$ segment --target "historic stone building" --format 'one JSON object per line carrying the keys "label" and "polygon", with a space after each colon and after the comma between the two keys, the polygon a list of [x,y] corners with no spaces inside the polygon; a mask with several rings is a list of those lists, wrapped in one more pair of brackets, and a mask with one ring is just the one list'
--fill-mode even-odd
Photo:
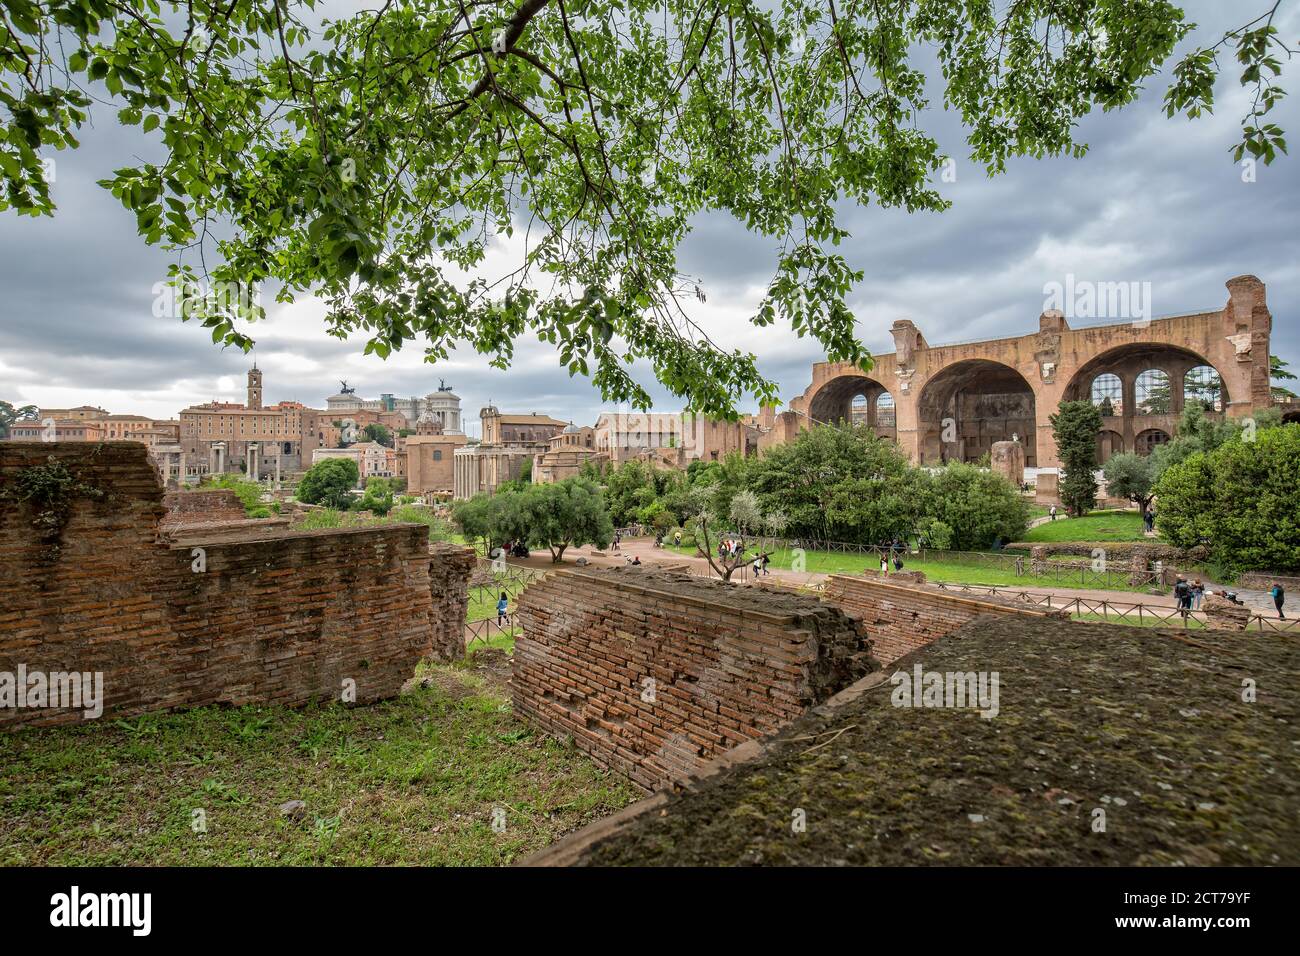
{"label": "historic stone building", "polygon": [[1263,283],[1253,275],[1229,279],[1227,302],[1220,310],[1072,329],[1061,311],[1044,311],[1035,334],[955,345],[930,346],[914,323],[903,318],[891,326],[896,352],[877,356],[868,374],[847,363],[814,364],[812,385],[775,419],[772,436],[819,423],[858,421],[896,443],[916,462],[934,466],[950,460],[976,461],[1002,440],[1023,443],[1027,468],[1054,471],[1060,467],[1049,419],[1063,400],[1092,400],[1104,411],[1099,462],[1122,450],[1145,454],[1171,437],[1177,420],[1187,402],[1199,401],[1208,409],[1238,418],[1271,405],[1269,365],[1270,316]]}
{"label": "historic stone building", "polygon": [[732,453],[750,455],[758,450],[765,416],[746,416],[735,422],[711,419],[690,413],[634,412],[601,413],[594,428],[595,449],[615,465],[635,459],[660,463],[670,467],[684,468],[694,461],[718,461]]}
{"label": "historic stone building", "polygon": [[254,366],[248,373],[246,403],[212,402],[185,408],[180,414],[179,430],[185,477],[192,481],[206,474],[242,471],[250,477],[257,478],[302,471],[311,463],[311,451],[324,445],[324,435],[320,432],[321,413],[298,402],[283,401],[263,408],[263,373]]}
{"label": "historic stone building", "polygon": [[9,427],[9,440],[14,442],[53,441],[63,442],[70,441],[98,442],[106,440],[103,424],[99,420],[89,419],[63,420],[50,418],[45,418],[35,421],[19,421]]}
{"label": "historic stone building", "polygon": [[[342,391],[326,399],[327,410],[334,420],[351,418],[364,425],[357,413],[374,413],[378,415],[400,415],[401,419],[395,427],[415,428],[423,416],[438,421],[446,434],[462,434],[460,398],[443,382],[436,391],[427,394],[423,397],[396,398],[393,393],[384,393],[377,399],[362,399],[344,382]],[[394,419],[372,418],[392,426]]]}
{"label": "historic stone building", "polygon": [[534,455],[532,470],[532,481],[536,484],[547,484],[578,476],[582,471],[583,465],[589,461],[607,461],[607,455],[595,449],[595,429],[589,426],[580,426],[570,423],[562,432],[549,440],[546,451]]}
{"label": "historic stone building", "polygon": [[441,499],[449,497],[454,493],[454,467],[456,450],[465,446],[468,440],[464,433],[448,434],[431,432],[399,439],[400,447],[398,454],[399,468],[407,479],[406,489],[409,494]]}
{"label": "historic stone building", "polygon": [[454,498],[458,500],[468,499],[479,493],[493,493],[503,482],[521,478],[526,462],[530,466],[535,457],[548,451],[548,442],[566,428],[566,422],[539,414],[503,414],[492,404],[481,409],[482,440],[477,444],[457,448],[454,453]]}
{"label": "historic stone building", "polygon": [[62,409],[56,408],[41,408],[38,412],[38,419],[52,418],[58,421],[75,421],[98,420],[106,417],[110,414],[105,409],[95,406],[88,406],[84,405],[73,408]]}

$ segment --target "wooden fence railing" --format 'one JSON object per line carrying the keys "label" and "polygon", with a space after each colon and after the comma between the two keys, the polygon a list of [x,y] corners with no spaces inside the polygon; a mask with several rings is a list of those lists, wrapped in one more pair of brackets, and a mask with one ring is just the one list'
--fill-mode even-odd
{"label": "wooden fence railing", "polygon": [[[1192,610],[1185,611],[1173,606],[1122,602],[1036,593],[1001,587],[934,582],[939,588],[961,593],[980,593],[1001,596],[1039,607],[1067,610],[1074,617],[1097,618],[1146,626],[1168,623],[1188,629],[1203,628],[1207,625],[1204,611]],[[1254,613],[1250,617],[1247,630],[1284,633],[1300,633],[1296,622]]]}

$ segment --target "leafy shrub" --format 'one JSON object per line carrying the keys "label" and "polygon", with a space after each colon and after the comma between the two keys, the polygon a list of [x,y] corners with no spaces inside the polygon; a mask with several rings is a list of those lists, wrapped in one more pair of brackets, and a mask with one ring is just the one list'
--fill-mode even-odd
{"label": "leafy shrub", "polygon": [[345,509],[350,506],[352,499],[351,491],[355,488],[359,480],[359,471],[356,461],[350,458],[329,458],[317,462],[305,473],[298,486],[297,493],[298,499],[310,504],[322,504],[332,508]]}
{"label": "leafy shrub", "polygon": [[1237,437],[1208,452],[1197,452],[1166,470],[1157,484],[1159,530],[1172,543],[1185,549],[1204,543],[1214,564],[1234,572],[1253,570],[1285,572],[1300,570],[1300,423],[1259,430],[1252,442]]}
{"label": "leafy shrub", "polygon": [[943,521],[935,519],[930,519],[923,524],[922,534],[929,548],[939,550],[952,550],[953,536],[953,529]]}
{"label": "leafy shrub", "polygon": [[1028,526],[1030,506],[1015,488],[1000,476],[971,464],[951,463],[930,476],[927,499],[924,505],[925,516],[933,519],[933,525],[947,526],[951,537],[949,547],[956,550],[971,551],[987,549],[1000,539],[1004,543],[1022,538]]}

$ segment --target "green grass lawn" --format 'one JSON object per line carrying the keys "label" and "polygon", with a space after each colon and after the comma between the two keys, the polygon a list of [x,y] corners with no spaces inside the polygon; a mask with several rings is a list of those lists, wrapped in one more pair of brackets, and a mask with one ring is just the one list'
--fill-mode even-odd
{"label": "green grass lawn", "polygon": [[[620,777],[602,772],[582,754],[535,733],[513,718],[500,675],[484,666],[421,666],[411,691],[394,700],[356,709],[335,704],[305,708],[214,708],[95,723],[84,727],[25,730],[0,735],[0,865],[503,865],[548,845],[561,835],[626,805],[642,795]],[[294,799],[306,802],[301,816],[285,817],[279,806]],[[195,810],[206,816],[206,832],[194,832]],[[504,830],[493,830],[494,811],[504,811]]]}
{"label": "green grass lawn", "polygon": [[1106,511],[1093,513],[1079,518],[1058,518],[1056,522],[1049,521],[1029,530],[1023,539],[1028,542],[1040,543],[1134,541],[1144,540],[1142,519],[1137,511]]}
{"label": "green grass lawn", "polygon": [[[922,571],[929,581],[944,583],[1010,587],[1032,589],[1050,586],[1128,591],[1147,594],[1149,587],[1134,587],[1127,584],[1122,575],[1114,575],[1104,581],[1089,573],[1081,573],[1076,577],[1057,575],[1036,576],[1031,574],[1018,575],[1013,567],[948,560],[921,559],[905,554],[904,570]],[[879,569],[878,559],[872,554],[813,551],[804,551],[801,565],[796,566],[794,554],[786,548],[771,552],[771,570],[802,571],[811,574],[859,574],[868,569]],[[667,550],[684,555],[696,555],[694,548],[666,546]],[[1027,573],[1030,565],[1026,557],[1024,564]]]}
{"label": "green grass lawn", "polygon": [[[466,622],[475,622],[489,618],[495,618],[497,613],[496,607],[501,591],[495,588],[477,587],[470,587],[468,593],[468,600]],[[509,598],[510,613],[513,614],[515,599]]]}

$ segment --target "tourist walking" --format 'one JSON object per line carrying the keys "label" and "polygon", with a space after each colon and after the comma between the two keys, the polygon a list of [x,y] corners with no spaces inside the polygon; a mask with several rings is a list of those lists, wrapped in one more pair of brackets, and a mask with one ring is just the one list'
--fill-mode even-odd
{"label": "tourist walking", "polygon": [[1193,610],[1200,611],[1205,594],[1205,587],[1200,579],[1195,579],[1191,585]]}
{"label": "tourist walking", "polygon": [[1283,588],[1279,583],[1275,582],[1269,592],[1272,597],[1280,619],[1285,620],[1285,615],[1283,609],[1285,601],[1285,593]]}
{"label": "tourist walking", "polygon": [[497,619],[498,627],[502,627],[503,622],[509,622],[508,605],[508,596],[507,592],[502,592],[497,603]]}
{"label": "tourist walking", "polygon": [[1055,504],[1052,504],[1049,511],[1051,521],[1055,521],[1057,517],[1057,508]]}
{"label": "tourist walking", "polygon": [[882,576],[887,576],[889,572],[889,564],[887,556],[882,551],[880,563],[880,572]]}
{"label": "tourist walking", "polygon": [[1174,590],[1174,595],[1176,599],[1177,606],[1183,617],[1186,617],[1191,608],[1192,595],[1192,591],[1191,587],[1183,577],[1179,575]]}

